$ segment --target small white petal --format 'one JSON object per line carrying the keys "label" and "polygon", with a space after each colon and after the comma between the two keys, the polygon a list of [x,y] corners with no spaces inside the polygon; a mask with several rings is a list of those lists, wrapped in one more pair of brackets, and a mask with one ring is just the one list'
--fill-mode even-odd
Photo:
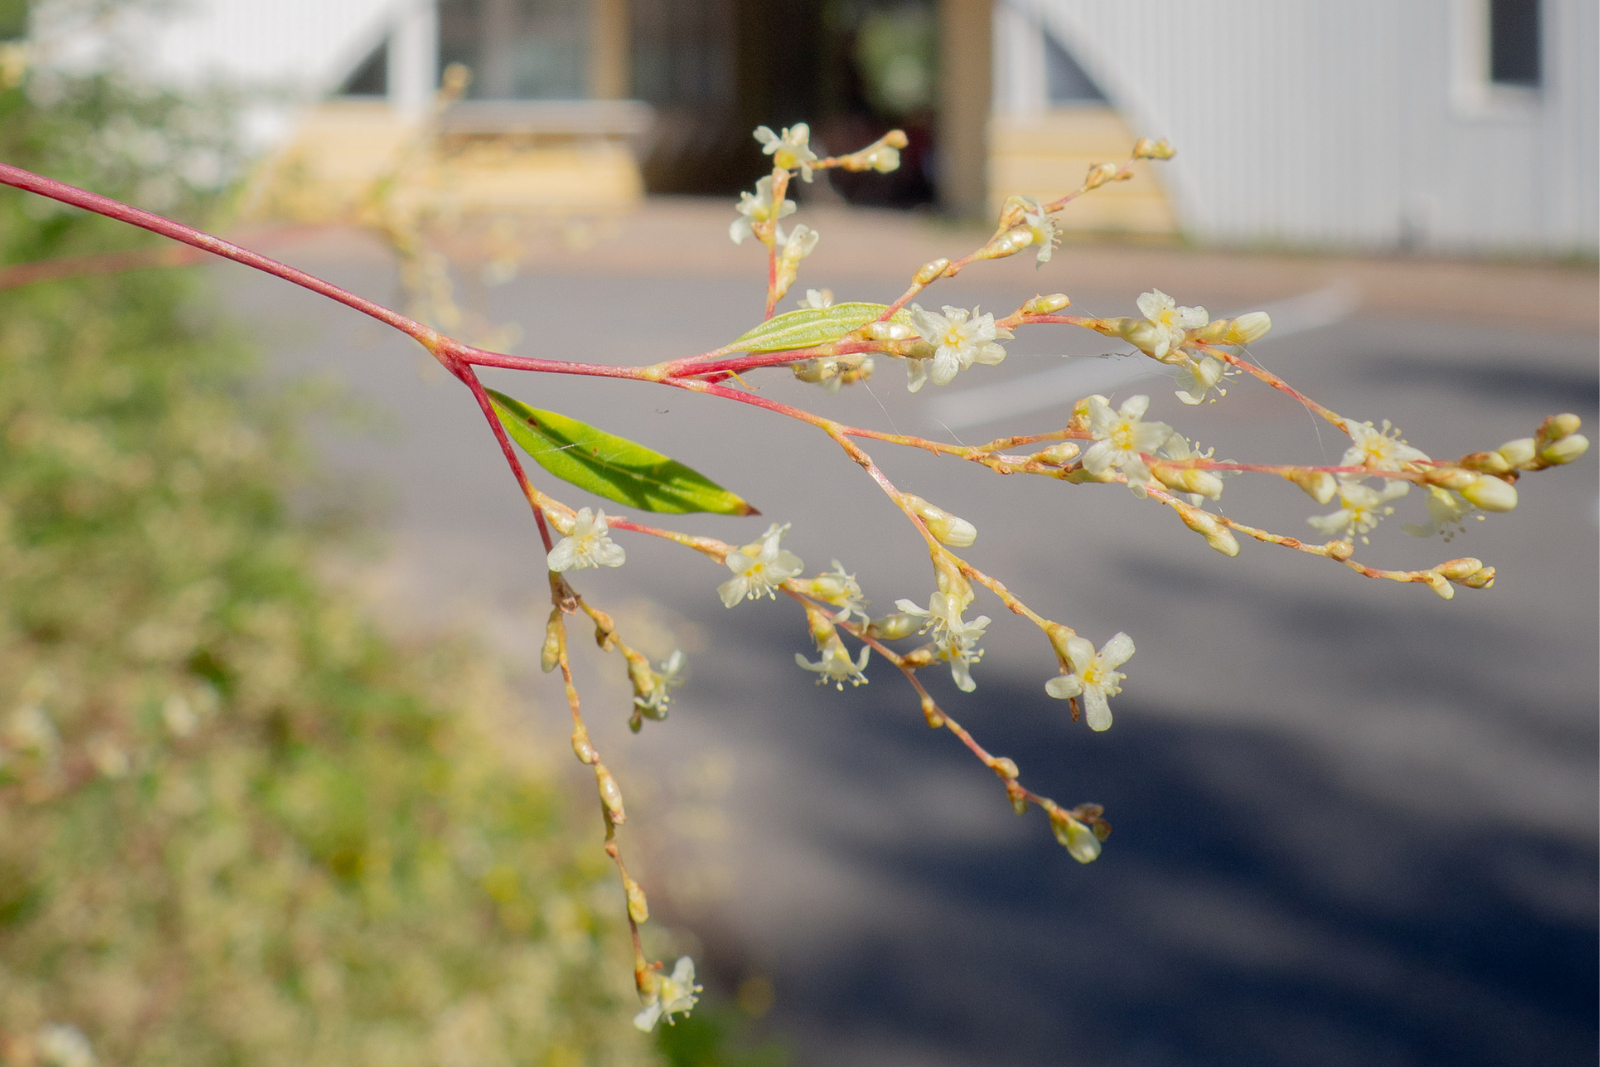
{"label": "small white petal", "polygon": [[1112,716],[1105,692],[1097,687],[1088,687],[1085,692],[1082,701],[1086,722],[1093,731],[1106,731],[1112,724]]}
{"label": "small white petal", "polygon": [[1080,695],[1083,690],[1081,679],[1076,674],[1062,674],[1051,679],[1044,685],[1049,696],[1058,699],[1066,699]]}

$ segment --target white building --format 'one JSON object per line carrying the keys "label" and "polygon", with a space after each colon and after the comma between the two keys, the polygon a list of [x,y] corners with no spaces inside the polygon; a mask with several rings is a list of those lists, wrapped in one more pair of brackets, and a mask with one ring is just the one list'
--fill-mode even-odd
{"label": "white building", "polygon": [[[1236,245],[1595,255],[1600,232],[1600,7],[1592,0],[859,0],[935,5],[944,28],[940,149],[946,202],[968,211],[1006,191],[1056,191],[1077,180],[1086,162],[1114,158],[1136,136],[1166,136],[1180,151],[1147,181],[1119,186],[1072,216],[1086,228],[1170,232]],[[190,78],[218,73],[260,84],[288,85],[309,101],[373,81],[384,98],[367,100],[368,113],[405,123],[424,111],[445,60],[468,57],[491,96],[625,99],[640,48],[662,48],[652,27],[677,11],[728,32],[672,47],[697,49],[689,66],[730,83],[705,99],[734,97],[740,44],[731,28],[776,3],[822,12],[818,0],[276,0],[191,0],[186,13],[159,28],[151,61],[170,75]],[[554,123],[627,126],[640,112],[550,110]],[[451,21],[470,8],[473,27],[457,33]]]}
{"label": "white building", "polygon": [[1180,228],[1198,238],[1237,244],[1595,254],[1598,245],[1600,10],[1592,0],[1001,0],[995,5],[995,131],[1017,130],[1037,121],[1115,112],[1132,133],[1170,137],[1180,154],[1156,171]]}

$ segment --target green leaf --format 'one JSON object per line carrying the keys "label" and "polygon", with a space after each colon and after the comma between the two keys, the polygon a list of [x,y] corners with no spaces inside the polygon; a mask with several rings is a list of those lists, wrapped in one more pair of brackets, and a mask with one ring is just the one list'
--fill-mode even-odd
{"label": "green leaf", "polygon": [[[775,316],[748,331],[727,348],[755,353],[804,348],[830,342],[879,318],[886,309],[886,305],[867,303],[844,303],[821,309],[805,308]],[[911,326],[910,313],[902,307],[890,319],[894,322]]]}
{"label": "green leaf", "polygon": [[489,395],[500,420],[510,435],[534,461],[554,476],[610,500],[641,510],[668,513],[707,512],[734,515],[760,514],[753,506],[686,466],[647,447],[554,412],[534,408],[490,388]]}

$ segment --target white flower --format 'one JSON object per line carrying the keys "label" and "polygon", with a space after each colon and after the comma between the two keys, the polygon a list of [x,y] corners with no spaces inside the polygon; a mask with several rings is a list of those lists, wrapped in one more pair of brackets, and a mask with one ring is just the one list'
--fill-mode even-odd
{"label": "white flower", "polygon": [[1041,265],[1049,261],[1056,245],[1060,239],[1060,235],[1052,219],[1044,210],[1037,199],[1030,197],[1022,198],[1032,209],[1025,212],[1023,225],[1027,227],[1032,237],[1032,243],[1041,246],[1037,256],[1037,263]]}
{"label": "white flower", "polygon": [[852,616],[859,616],[863,625],[871,621],[864,609],[867,602],[854,574],[846,573],[839,561],[835,558],[832,571],[820,574],[806,582],[804,591],[809,595],[839,609],[833,616],[834,620],[848,622]]}
{"label": "white flower", "polygon": [[970,622],[962,621],[962,609],[958,601],[939,590],[931,595],[928,609],[923,609],[910,599],[899,599],[896,605],[903,613],[928,619],[918,632],[925,633],[932,629],[940,658],[950,663],[953,681],[963,692],[971,692],[977,687],[970,674],[970,664],[981,659],[982,651],[976,647],[990,621],[989,616],[981,615]]}
{"label": "white flower", "polygon": [[831,290],[808,289],[804,297],[796,303],[800,309],[825,309],[832,306],[833,300],[833,295]]}
{"label": "white flower", "polygon": [[1140,324],[1128,335],[1128,339],[1143,351],[1157,359],[1163,359],[1171,352],[1182,347],[1188,330],[1205,326],[1210,319],[1204,307],[1178,306],[1171,297],[1157,289],[1140,295],[1136,302],[1147,321]]}
{"label": "white flower", "polygon": [[754,130],[754,137],[763,144],[763,154],[774,156],[774,165],[787,170],[799,169],[803,180],[810,183],[813,179],[811,164],[819,158],[809,145],[809,126],[805,123],[799,123],[792,127],[785,128],[780,136],[764,125]]}
{"label": "white flower", "polygon": [[821,651],[819,662],[810,663],[801,652],[795,654],[796,664],[808,670],[819,673],[818,684],[834,683],[842,692],[844,681],[849,680],[854,687],[869,681],[862,675],[870,654],[870,647],[862,645],[859,662],[854,662],[842,641],[835,634]]}
{"label": "white flower", "polygon": [[730,608],[744,599],[756,599],[763,595],[775,598],[774,590],[803,570],[803,562],[793,553],[779,548],[779,542],[791,526],[772,524],[761,539],[727,554],[726,563],[736,576],[719,586],[718,590],[724,605]]}
{"label": "white flower", "polygon": [[1127,475],[1130,486],[1140,491],[1152,476],[1141,454],[1156,453],[1174,433],[1169,425],[1158,422],[1145,423],[1141,419],[1149,404],[1149,396],[1139,395],[1128,398],[1115,412],[1100,396],[1090,397],[1088,402],[1089,428],[1095,443],[1083,455],[1082,466],[1096,476],[1112,469],[1120,469]]}
{"label": "white flower", "polygon": [[1125,675],[1115,669],[1131,658],[1135,650],[1133,642],[1125,633],[1119,632],[1111,637],[1097,655],[1091,642],[1075,635],[1066,639],[1066,653],[1073,673],[1059,675],[1045,684],[1047,694],[1058,699],[1081,698],[1086,721],[1092,730],[1103,731],[1111,727],[1112,719],[1107,697],[1119,695]]}
{"label": "white flower", "polygon": [[1366,535],[1384,517],[1393,513],[1393,507],[1387,506],[1387,502],[1406,494],[1411,486],[1406,481],[1387,481],[1382,491],[1375,490],[1358,481],[1340,479],[1338,491],[1343,508],[1329,515],[1309,517],[1308,523],[1324,534],[1341,535],[1347,539],[1359,534],[1363,543],[1369,543]]}
{"label": "white flower", "polygon": [[1459,493],[1436,486],[1429,486],[1425,502],[1430,520],[1427,524],[1405,524],[1402,528],[1405,533],[1418,537],[1429,537],[1441,533],[1446,544],[1464,529],[1466,518],[1473,517],[1481,521],[1487,516]]}
{"label": "white flower", "polygon": [[684,683],[683,675],[687,656],[680,650],[674,650],[667,659],[660,663],[661,673],[651,675],[652,684],[647,695],[641,695],[636,691],[634,702],[640,712],[650,718],[660,720],[666,717],[671,691]]}
{"label": "white flower", "polygon": [[1347,428],[1353,443],[1343,455],[1340,466],[1364,468],[1375,471],[1399,470],[1404,462],[1425,461],[1430,458],[1424,453],[1408,445],[1399,435],[1398,429],[1392,427],[1388,420],[1384,420],[1381,430],[1374,427],[1370,422],[1362,423],[1347,420]]}
{"label": "white flower", "polygon": [[977,307],[970,311],[945,305],[942,314],[932,313],[913,303],[910,310],[913,324],[923,340],[936,348],[931,361],[908,360],[909,389],[915,393],[929,377],[937,385],[949,384],[959,370],[968,369],[975,363],[993,365],[1003,362],[1006,352],[996,341],[997,337],[1011,338],[1011,334],[996,327],[993,314],[979,314]]}
{"label": "white flower", "polygon": [[658,1019],[664,1018],[671,1026],[673,1013],[687,1015],[697,1002],[697,996],[704,988],[694,983],[694,965],[691,957],[685,956],[678,960],[671,975],[659,977],[657,990],[651,1002],[634,1017],[634,1025],[641,1031],[648,1032],[653,1029]]}
{"label": "white flower", "polygon": [[1181,387],[1175,394],[1185,404],[1196,405],[1205,401],[1209,391],[1215,388],[1219,397],[1226,395],[1226,389],[1219,386],[1225,375],[1225,366],[1222,361],[1210,356],[1202,356],[1197,359],[1192,359],[1177,371],[1177,384]]}
{"label": "white flower", "polygon": [[603,510],[594,511],[586,507],[579,511],[567,536],[557,543],[547,556],[547,566],[552,571],[560,572],[597,566],[618,567],[625,563],[625,550],[610,540],[608,533],[608,523]]}
{"label": "white flower", "polygon": [[772,222],[792,214],[797,208],[795,202],[786,198],[775,210],[773,198],[772,178],[769,174],[757,181],[755,194],[743,191],[737,209],[741,216],[730,224],[729,235],[735,244],[741,244],[744,239],[754,233],[753,224]]}

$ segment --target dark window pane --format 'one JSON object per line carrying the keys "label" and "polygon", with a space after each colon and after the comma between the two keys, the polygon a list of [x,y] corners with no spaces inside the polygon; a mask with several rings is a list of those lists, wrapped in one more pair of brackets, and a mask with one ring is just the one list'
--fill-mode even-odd
{"label": "dark window pane", "polygon": [[1541,83],[1539,0],[1490,0],[1490,75],[1492,83],[1536,87]]}
{"label": "dark window pane", "polygon": [[378,45],[356,69],[339,89],[339,95],[354,96],[386,96],[388,91],[387,74],[388,43],[386,39]]}
{"label": "dark window pane", "polygon": [[1046,45],[1046,75],[1049,100],[1051,104],[1069,104],[1102,103],[1106,101],[1105,95],[1060,42],[1051,33],[1044,34]]}
{"label": "dark window pane", "polygon": [[586,0],[439,0],[441,65],[462,62],[474,72],[467,95],[482,99],[571,99],[585,97],[589,25]]}

